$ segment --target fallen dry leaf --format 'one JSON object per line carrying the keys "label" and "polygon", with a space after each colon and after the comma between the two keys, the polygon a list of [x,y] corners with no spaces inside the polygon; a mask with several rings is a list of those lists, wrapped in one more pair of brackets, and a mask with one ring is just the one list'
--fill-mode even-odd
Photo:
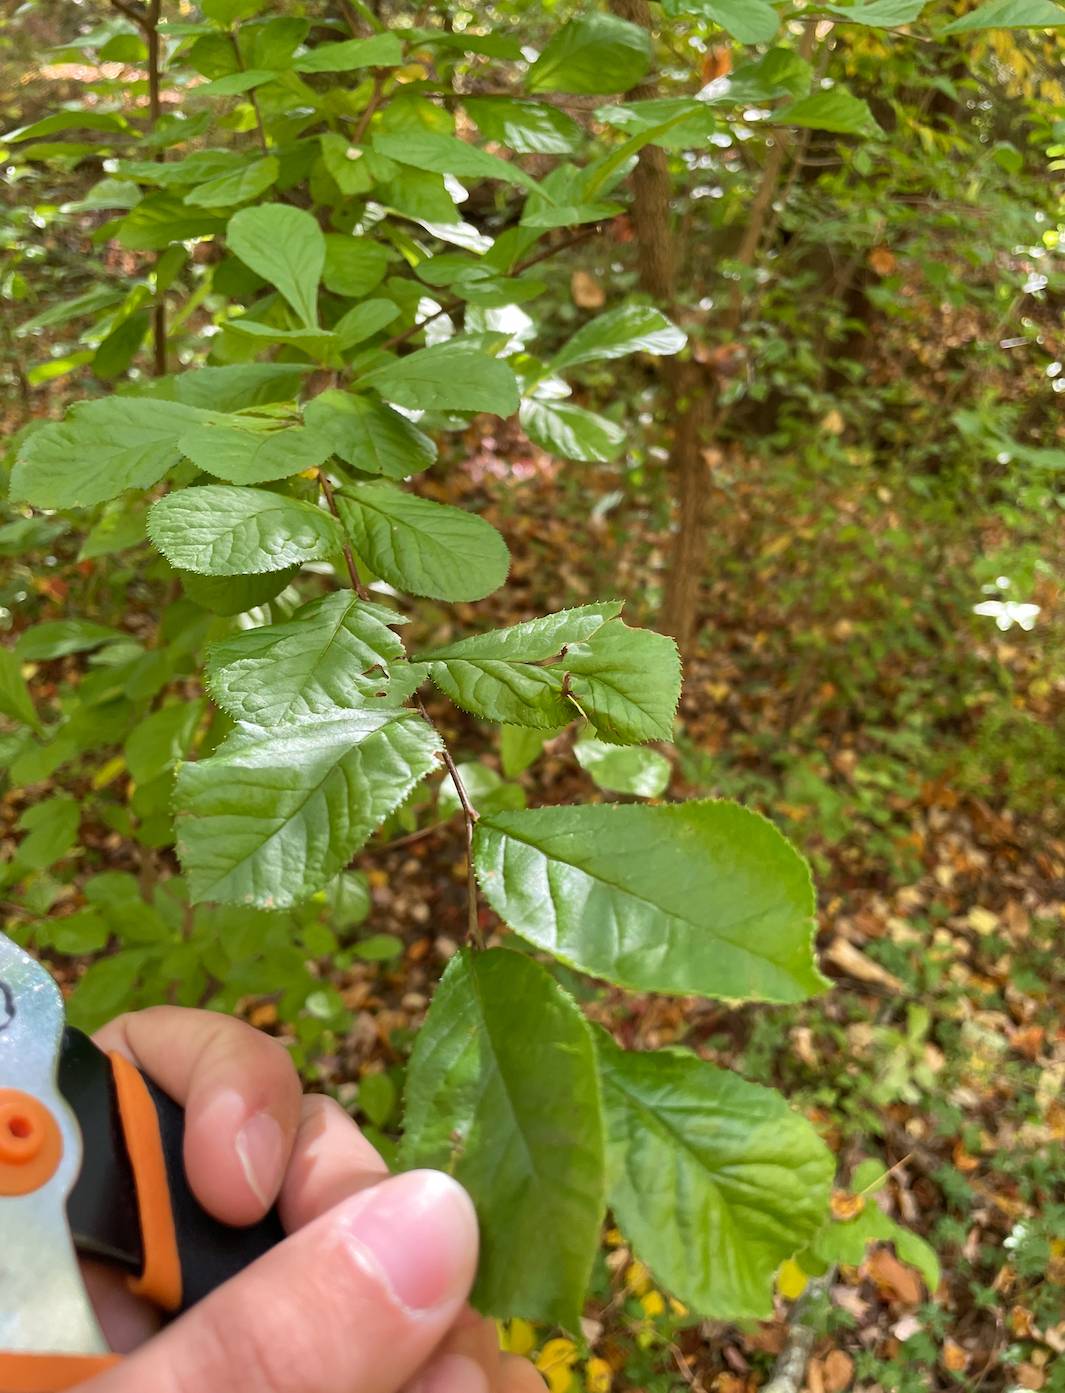
{"label": "fallen dry leaf", "polygon": [[606,291],[600,281],[588,271],[577,269],[572,274],[570,284],[572,299],[579,308],[594,309],[600,308],[606,303]]}
{"label": "fallen dry leaf", "polygon": [[867,957],[857,948],[846,940],[838,937],[831,942],[824,955],[827,960],[851,977],[866,983],[880,985],[895,991],[902,991],[902,984],[900,980],[880,965]]}
{"label": "fallen dry leaf", "polygon": [[922,1298],[923,1286],[917,1273],[901,1261],[887,1248],[879,1248],[868,1257],[864,1267],[882,1295],[903,1305],[918,1305]]}
{"label": "fallen dry leaf", "polygon": [[961,1345],[948,1336],[944,1341],[942,1357],[944,1366],[951,1372],[962,1372],[968,1364],[968,1354]]}
{"label": "fallen dry leaf", "polygon": [[843,1351],[837,1349],[830,1352],[823,1361],[823,1384],[825,1393],[843,1393],[850,1387],[854,1374],[854,1362],[850,1355]]}

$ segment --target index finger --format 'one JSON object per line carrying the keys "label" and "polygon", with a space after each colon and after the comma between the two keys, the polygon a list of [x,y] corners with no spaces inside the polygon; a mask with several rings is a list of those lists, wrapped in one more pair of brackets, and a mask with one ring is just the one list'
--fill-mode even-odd
{"label": "index finger", "polygon": [[283,1046],[245,1023],[214,1012],[161,1006],[122,1016],[102,1028],[94,1037],[102,1049],[119,1052],[144,1071],[186,1111],[184,1161],[189,1183],[202,1206],[218,1219],[233,1226],[258,1222],[277,1199],[299,1125],[301,1092],[298,1076]]}

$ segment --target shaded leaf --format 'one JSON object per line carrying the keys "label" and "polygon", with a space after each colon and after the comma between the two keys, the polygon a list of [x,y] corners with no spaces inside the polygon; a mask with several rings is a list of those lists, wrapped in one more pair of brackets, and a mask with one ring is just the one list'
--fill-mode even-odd
{"label": "shaded leaf", "polygon": [[530,92],[561,91],[576,93],[601,93],[626,91],[638,83],[648,72],[652,59],[651,37],[642,27],[611,15],[591,14],[567,22],[556,32],[529,71],[526,84]]}
{"label": "shaded leaf", "polygon": [[428,468],[436,459],[436,444],[403,415],[376,399],[359,396],[337,389],[330,389],[316,396],[304,409],[304,419],[317,433],[328,440],[334,453],[341,459],[362,472],[400,480]]}
{"label": "shaded leaf", "polygon": [[633,1053],[620,1050],[604,1032],[596,1031],[607,1138],[609,1203],[624,1234],[661,1283],[701,1315],[729,1321],[770,1316],[774,1273],[819,1227],[827,1210],[835,1158],[808,1121],[790,1109],[782,1096],[680,1050]]}
{"label": "shaded leaf", "polygon": [[447,174],[459,177],[498,179],[522,187],[532,192],[540,192],[539,183],[518,166],[454,136],[429,132],[419,133],[405,131],[397,134],[377,134],[372,142],[377,151],[398,163],[441,174]]}
{"label": "shaded leaf", "polygon": [[671,765],[664,756],[653,750],[641,747],[627,747],[614,745],[592,738],[579,741],[573,750],[579,764],[591,775],[597,786],[604,790],[648,798],[657,797],[665,791],[671,776]]}
{"label": "shaded leaf", "polygon": [[778,124],[825,130],[841,134],[868,135],[880,133],[880,128],[866,103],[840,87],[812,93],[776,111],[772,119]]}
{"label": "shaded leaf", "polygon": [[476,412],[483,411],[506,417],[518,410],[519,398],[516,380],[510,366],[465,343],[445,343],[416,351],[365,374],[359,381],[359,387],[371,387],[387,399],[407,409]]}
{"label": "shaded leaf", "polygon": [[1041,28],[1065,26],[1065,9],[1051,0],[991,0],[970,13],[955,20],[940,31],[941,36],[991,28]]}
{"label": "shaded leaf", "polygon": [[500,1318],[517,1315],[578,1330],[581,1306],[590,1276],[603,1209],[603,1158],[600,1108],[591,1033],[575,1004],[539,964],[513,951],[494,949],[480,954],[461,953],[449,964],[416,1041],[407,1076],[403,1167],[437,1167],[455,1176],[473,1197],[481,1227],[481,1253],[473,1301]]}

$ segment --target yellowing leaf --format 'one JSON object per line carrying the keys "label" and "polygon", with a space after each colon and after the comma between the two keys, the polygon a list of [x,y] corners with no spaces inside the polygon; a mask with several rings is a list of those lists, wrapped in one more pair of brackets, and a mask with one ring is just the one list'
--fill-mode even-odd
{"label": "yellowing leaf", "polygon": [[649,1318],[654,1319],[665,1313],[665,1302],[661,1293],[652,1289],[641,1298],[641,1305],[645,1313]]}
{"label": "yellowing leaf", "polygon": [[123,755],[117,755],[101,766],[92,777],[92,788],[98,790],[104,788],[125,771],[126,767],[126,761]]}
{"label": "yellowing leaf", "polygon": [[651,1289],[651,1275],[647,1267],[638,1260],[634,1260],[625,1271],[625,1286],[636,1296],[641,1296]]}
{"label": "yellowing leaf", "polygon": [[536,1334],[532,1324],[520,1318],[515,1318],[506,1324],[498,1323],[500,1343],[502,1349],[506,1352],[521,1356],[528,1355],[536,1344]]}
{"label": "yellowing leaf", "polygon": [[546,1380],[551,1393],[568,1393],[574,1385],[572,1369],[578,1358],[578,1352],[574,1342],[564,1338],[557,1338],[546,1342],[536,1361],[536,1367]]}
{"label": "yellowing leaf", "polygon": [[795,1300],[802,1294],[809,1280],[807,1275],[793,1258],[789,1258],[782,1263],[777,1275],[777,1290],[784,1299]]}
{"label": "yellowing leaf", "polygon": [[585,1373],[585,1381],[587,1393],[610,1393],[613,1377],[613,1371],[607,1361],[598,1357],[593,1357],[587,1361]]}

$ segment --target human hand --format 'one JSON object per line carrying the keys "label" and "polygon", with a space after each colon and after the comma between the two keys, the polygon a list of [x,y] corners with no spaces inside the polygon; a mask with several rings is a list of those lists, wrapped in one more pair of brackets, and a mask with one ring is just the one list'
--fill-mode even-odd
{"label": "human hand", "polygon": [[86,1279],[111,1346],[130,1357],[86,1386],[87,1393],[298,1393],[530,1393],[543,1393],[543,1383],[528,1362],[500,1354],[493,1325],[464,1306],[476,1267],[477,1235],[473,1206],[459,1185],[439,1172],[421,1171],[390,1178],[383,1161],[339,1105],[321,1095],[302,1096],[295,1070],[281,1045],[242,1023],[214,1013],[162,1007],[118,1018],[97,1034],[99,1045],[125,1054],[186,1109],[185,1164],[191,1188],[207,1210],[231,1225],[256,1222],[276,1201],[289,1239],[161,1332],[151,1311],[130,1296],[117,1273],[86,1263]]}

